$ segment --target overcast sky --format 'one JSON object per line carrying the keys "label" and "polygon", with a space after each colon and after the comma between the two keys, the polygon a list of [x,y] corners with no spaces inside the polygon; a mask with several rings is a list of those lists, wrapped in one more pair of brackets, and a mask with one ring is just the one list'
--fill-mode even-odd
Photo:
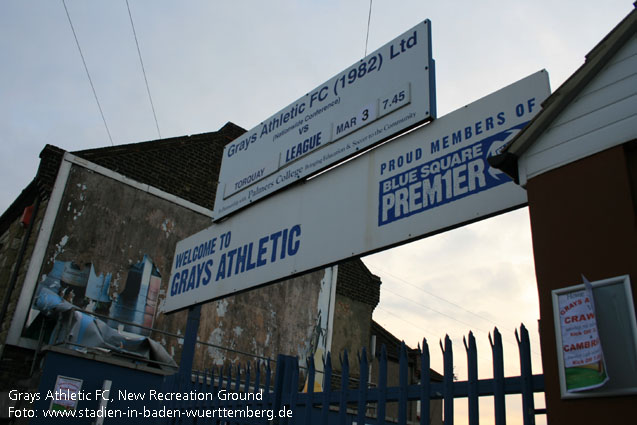
{"label": "overcast sky", "polygon": [[[230,120],[248,130],[364,56],[369,0],[326,1],[189,1],[129,0],[162,138],[215,131]],[[462,336],[472,329],[481,342],[481,368],[488,368],[490,357],[486,333],[497,323],[509,341],[504,347],[517,357],[512,330],[523,321],[536,336],[538,311],[528,212],[524,209],[364,259],[369,268],[384,279],[381,301],[374,318],[412,346],[425,335],[439,357],[438,339],[448,333],[454,339],[456,358],[463,360]],[[433,55],[436,62],[438,117],[544,68],[548,71],[553,91],[583,63],[585,55],[634,7],[631,0],[581,1],[404,1],[374,0],[371,16],[368,51],[374,50],[426,18],[432,21]],[[2,0],[0,8],[0,211],[4,211],[35,175],[43,147],[48,143],[69,151],[111,146],[61,0],[32,1]],[[66,3],[114,144],[140,142],[159,138],[146,90],[125,1],[94,1],[66,0]],[[517,363],[505,369],[515,374]]]}

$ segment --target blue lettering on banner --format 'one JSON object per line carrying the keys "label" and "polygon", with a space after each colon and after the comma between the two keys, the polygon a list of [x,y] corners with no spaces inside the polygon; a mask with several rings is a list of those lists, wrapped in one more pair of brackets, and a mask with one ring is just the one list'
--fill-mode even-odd
{"label": "blue lettering on banner", "polygon": [[[506,124],[506,117],[505,112],[500,112],[496,115],[487,117],[484,120],[476,122],[472,125],[466,126],[442,137],[430,142],[430,153],[434,154],[454,146],[457,144],[465,142],[480,135],[485,131],[489,131],[495,128]],[[533,100],[532,98],[529,103]]]}
{"label": "blue lettering on banner", "polygon": [[[282,229],[233,249],[225,250],[218,259],[204,258],[215,253],[216,237],[193,248],[188,249],[177,254],[175,260],[175,269],[182,268],[172,276],[170,284],[170,295],[174,296],[209,285],[213,280],[216,282],[284,259],[295,256],[299,251],[301,243],[301,225],[297,224],[287,228]],[[213,268],[216,264],[216,274]],[[194,261],[198,262],[190,266]]]}
{"label": "blue lettering on banner", "polygon": [[212,267],[214,262],[211,258],[206,261],[192,266],[174,274],[171,283],[171,296],[172,296],[198,288],[202,285],[205,286],[210,283],[212,275]]}
{"label": "blue lettering on banner", "polygon": [[315,134],[307,138],[301,142],[296,145],[294,145],[286,151],[285,163],[290,162],[320,147],[322,143],[322,132],[320,131]]}
{"label": "blue lettering on banner", "polygon": [[265,167],[255,171],[251,173],[247,176],[242,178],[234,183],[234,189],[239,190],[245,186],[250,185],[255,182],[263,178],[265,174]]}
{"label": "blue lettering on banner", "polygon": [[500,171],[490,167],[487,161],[488,157],[499,153],[511,137],[527,124],[526,122],[443,156],[412,168],[379,182],[378,226],[382,226],[407,217],[492,188],[511,181],[509,177]]}
{"label": "blue lettering on banner", "polygon": [[223,253],[220,258],[215,281],[219,281],[245,272],[286,258],[286,256],[292,256],[296,255],[300,247],[301,225],[297,224],[288,229],[284,229],[263,237],[259,239],[257,243],[251,242]]}
{"label": "blue lettering on banner", "polygon": [[188,249],[183,252],[177,254],[175,258],[175,268],[179,268],[187,265],[192,262],[199,260],[207,256],[214,254],[216,249],[216,242],[217,238],[215,237],[203,243],[196,247]]}
{"label": "blue lettering on banner", "polygon": [[243,150],[247,150],[251,144],[257,141],[257,133],[252,133],[251,135],[246,137],[242,137],[241,140],[234,142],[228,146],[227,152],[227,156],[230,157]]}

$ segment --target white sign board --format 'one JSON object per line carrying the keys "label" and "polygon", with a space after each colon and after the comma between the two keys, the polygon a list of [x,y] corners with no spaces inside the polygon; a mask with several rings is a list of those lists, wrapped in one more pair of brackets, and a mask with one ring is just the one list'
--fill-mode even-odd
{"label": "white sign board", "polygon": [[[526,192],[498,170],[490,168],[486,157],[497,153],[539,110],[541,102],[549,95],[548,75],[544,70],[447,115],[390,143],[385,144],[311,180],[270,197],[249,208],[182,241],[177,246],[164,311],[173,311],[286,278],[352,257],[377,251],[526,204]],[[371,124],[366,132],[384,131],[381,124]]]}
{"label": "white sign board", "polygon": [[226,146],[224,150],[215,202],[214,221],[219,219],[305,177],[316,173],[325,168],[408,128],[413,127],[435,117],[434,65],[431,54],[431,26],[429,21],[424,21],[297,100]]}

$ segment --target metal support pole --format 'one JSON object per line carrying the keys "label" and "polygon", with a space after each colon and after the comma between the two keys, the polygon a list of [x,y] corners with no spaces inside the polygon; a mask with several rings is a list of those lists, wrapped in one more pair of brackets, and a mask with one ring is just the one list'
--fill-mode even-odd
{"label": "metal support pole", "polygon": [[201,305],[197,305],[189,308],[183,346],[178,374],[182,380],[185,377],[189,379],[192,369],[198,330],[201,312]]}

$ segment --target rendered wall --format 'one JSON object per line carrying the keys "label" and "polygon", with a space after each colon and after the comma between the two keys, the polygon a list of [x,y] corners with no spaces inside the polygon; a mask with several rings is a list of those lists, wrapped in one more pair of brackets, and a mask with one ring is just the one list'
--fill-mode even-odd
{"label": "rendered wall", "polygon": [[339,320],[335,323],[334,330],[332,348],[332,362],[334,369],[341,370],[339,356],[347,349],[349,357],[350,375],[358,379],[360,367],[357,354],[360,353],[361,348],[364,347],[369,351],[371,338],[371,320],[373,311],[373,307],[368,304],[353,300],[345,296],[337,294],[336,303],[335,316]]}
{"label": "rendered wall", "polygon": [[[198,337],[202,343],[197,344],[192,368],[201,370],[215,366],[230,365],[244,367],[248,362],[253,364],[260,359],[256,357],[276,359],[277,354],[298,356],[301,364],[305,365],[305,359],[327,343],[327,331],[325,324],[321,325],[319,315],[325,320],[329,307],[320,295],[322,291],[330,291],[331,277],[325,270],[320,270],[296,278],[229,297],[218,301],[207,303],[202,306]],[[156,327],[175,333],[184,332],[187,316],[185,311],[169,315],[159,315]],[[178,353],[181,349],[181,342],[173,339],[164,344],[170,353]]]}
{"label": "rendered wall", "polygon": [[33,388],[37,385],[38,375],[29,377],[33,363],[34,351],[5,344],[9,329],[23,285],[29,262],[47,205],[47,200],[40,202],[38,210],[32,217],[33,226],[29,237],[26,243],[24,255],[17,274],[14,286],[8,299],[8,287],[18,258],[18,253],[25,241],[27,230],[20,222],[19,217],[14,220],[0,237],[0,292],[2,296],[0,303],[8,302],[6,311],[0,325],[0,418],[8,417],[9,396],[8,391],[17,388]]}

